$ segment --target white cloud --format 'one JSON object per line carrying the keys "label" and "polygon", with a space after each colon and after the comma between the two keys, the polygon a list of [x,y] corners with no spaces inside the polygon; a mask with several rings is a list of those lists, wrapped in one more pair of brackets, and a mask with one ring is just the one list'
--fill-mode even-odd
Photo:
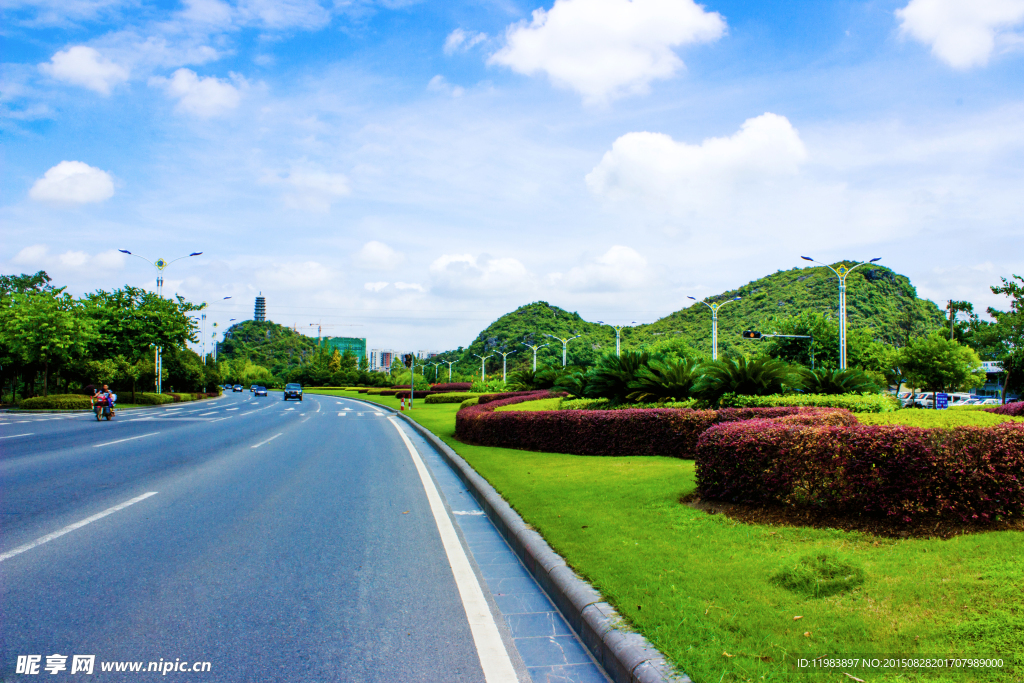
{"label": "white cloud", "polygon": [[954,68],[961,69],[985,65],[1000,43],[1012,45],[1020,42],[1021,36],[1012,32],[1013,28],[1024,23],[1024,0],[912,0],[907,6],[895,12],[901,23],[901,32],[930,47],[934,56]]}
{"label": "white cloud", "polygon": [[362,246],[355,258],[355,262],[358,267],[371,270],[391,270],[399,266],[405,259],[404,255],[396,251],[387,245],[378,241],[371,241]]}
{"label": "white cloud", "polygon": [[89,89],[107,96],[113,87],[129,79],[129,70],[105,58],[95,48],[84,46],[75,46],[66,50],[55,53],[50,62],[39,64],[40,71],[53,78]]}
{"label": "white cloud", "polygon": [[612,199],[651,197],[692,206],[729,194],[738,185],[770,181],[776,178],[795,175],[808,154],[797,132],[785,117],[770,113],[746,120],[738,132],[728,138],[708,138],[698,145],[677,142],[667,135],[647,132],[628,133],[617,139],[598,165],[586,177],[586,185],[594,194]]}
{"label": "white cloud", "polygon": [[321,212],[327,212],[333,203],[342,197],[349,195],[351,191],[347,177],[341,174],[307,170],[293,170],[287,177],[286,182],[292,186],[295,191],[286,195],[286,202],[291,206]]}
{"label": "white cloud", "polygon": [[79,161],[63,161],[46,171],[45,175],[36,181],[29,192],[29,197],[34,200],[70,204],[80,204],[102,202],[114,195],[114,185],[111,176],[106,172]]}
{"label": "white cloud", "polygon": [[428,82],[427,89],[433,92],[438,92],[450,95],[453,97],[458,97],[464,94],[464,89],[460,86],[454,86],[448,82],[442,75],[436,75]]}
{"label": "white cloud", "polygon": [[369,291],[378,292],[387,287],[389,283],[385,281],[379,281],[377,282],[369,282],[365,283],[364,288]]}
{"label": "white cloud", "polygon": [[614,245],[604,254],[582,266],[572,268],[567,274],[555,273],[549,275],[549,281],[555,285],[560,285],[571,291],[613,291],[641,287],[649,281],[647,260],[632,248],[620,245]]}
{"label": "white cloud", "polygon": [[[239,89],[226,80],[210,77],[201,78],[190,69],[181,68],[174,72],[171,78],[155,77],[150,79],[149,85],[162,88],[172,97],[178,99],[177,110],[204,118],[216,116],[238,107],[242,96]],[[246,82],[238,75],[232,74],[233,79],[244,87]]]}
{"label": "white cloud", "polygon": [[414,283],[395,282],[395,287],[400,290],[412,290],[421,292],[421,293],[426,291],[422,285]]}
{"label": "white cloud", "polygon": [[95,20],[106,14],[110,14],[123,6],[132,4],[131,0],[5,0],[2,4],[5,10],[26,10],[35,14],[27,23],[34,26],[57,25],[64,26],[76,21],[89,20]]}
{"label": "white cloud", "polygon": [[271,265],[260,269],[260,280],[278,289],[297,290],[308,290],[312,288],[324,288],[338,285],[339,276],[330,267],[315,261],[304,262],[284,262]]}
{"label": "white cloud", "polygon": [[629,94],[646,92],[651,81],[672,77],[684,65],[672,49],[687,44],[710,42],[719,39],[726,31],[726,23],[719,13],[706,11],[691,0],[557,0],[551,10],[535,9],[530,24],[523,21],[506,29],[506,46],[489,58],[489,63],[505,65],[526,76],[545,71],[555,84],[575,89],[589,102],[599,102]]}
{"label": "white cloud", "polygon": [[460,28],[456,28],[447,37],[444,44],[443,50],[445,54],[451,55],[457,52],[464,52],[487,39],[486,33],[477,33],[467,32]]}
{"label": "white cloud", "polygon": [[523,264],[516,259],[511,257],[497,258],[482,255],[479,259],[469,254],[454,254],[441,256],[431,263],[430,272],[441,290],[509,291],[529,288],[531,276]]}
{"label": "white cloud", "polygon": [[71,250],[54,256],[50,254],[48,245],[38,244],[22,248],[12,260],[13,264],[62,273],[75,272],[108,271],[117,270],[123,267],[126,256],[113,249],[93,255],[79,250]]}
{"label": "white cloud", "polygon": [[238,15],[247,24],[280,30],[297,28],[310,30],[321,28],[330,22],[331,13],[314,0],[241,0],[238,4]]}

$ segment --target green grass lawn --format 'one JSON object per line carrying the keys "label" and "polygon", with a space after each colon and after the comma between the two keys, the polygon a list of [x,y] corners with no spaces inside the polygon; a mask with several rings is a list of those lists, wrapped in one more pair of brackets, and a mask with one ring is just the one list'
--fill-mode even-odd
{"label": "green grass lawn", "polygon": [[[693,461],[661,457],[604,457],[542,453],[467,445],[454,440],[454,417],[459,404],[418,404],[409,415],[444,440],[484,476],[578,573],[595,585],[631,624],[698,683],[789,678],[851,681],[840,672],[796,674],[784,661],[798,655],[1003,656],[1007,666],[1002,671],[978,670],[965,673],[937,670],[870,671],[850,668],[844,670],[866,681],[1024,681],[1024,648],[1024,532],[1000,531],[952,538],[894,540],[856,532],[745,524],[683,506],[679,499],[695,490]],[[826,598],[782,587],[772,577],[800,566],[800,559],[823,554],[863,571],[863,584]],[[372,397],[371,401],[396,407],[399,402],[389,397]],[[329,394],[367,398],[352,391]]]}

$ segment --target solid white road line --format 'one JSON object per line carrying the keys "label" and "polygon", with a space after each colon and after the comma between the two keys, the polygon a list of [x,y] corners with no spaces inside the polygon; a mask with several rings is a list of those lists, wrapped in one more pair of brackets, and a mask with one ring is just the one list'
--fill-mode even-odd
{"label": "solid white road line", "polygon": [[257,448],[275,439],[283,434],[284,433],[279,433],[275,435],[264,441],[252,446],[251,448]]}
{"label": "solid white road line", "polygon": [[0,555],[0,562],[27,551],[100,519],[104,517],[157,494],[157,492],[148,492],[77,522],[67,526],[57,531],[39,538],[29,543],[16,548]]}
{"label": "solid white road line", "polygon": [[469,623],[486,683],[518,683],[518,678],[482,591],[451,521],[446,512],[443,503],[426,467],[411,441],[394,418],[389,418],[408,449],[424,488],[452,570]]}
{"label": "solid white road line", "polygon": [[9,435],[0,437],[0,439],[5,439],[16,438],[33,435],[33,433],[24,433],[26,434],[13,435]]}
{"label": "solid white road line", "polygon": [[92,447],[101,447],[115,444],[133,440],[139,439],[155,435],[160,433],[158,431],[153,433],[147,434],[113,441],[95,445]]}

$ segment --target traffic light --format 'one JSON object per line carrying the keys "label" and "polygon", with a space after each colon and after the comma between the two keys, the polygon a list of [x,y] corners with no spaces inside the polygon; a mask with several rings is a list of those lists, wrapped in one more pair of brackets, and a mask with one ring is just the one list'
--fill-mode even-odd
{"label": "traffic light", "polygon": [[403,354],[403,361],[404,365],[408,368],[412,366],[413,360],[413,354]]}
{"label": "traffic light", "polygon": [[746,339],[760,339],[763,335],[758,331],[747,330],[742,333],[742,337]]}

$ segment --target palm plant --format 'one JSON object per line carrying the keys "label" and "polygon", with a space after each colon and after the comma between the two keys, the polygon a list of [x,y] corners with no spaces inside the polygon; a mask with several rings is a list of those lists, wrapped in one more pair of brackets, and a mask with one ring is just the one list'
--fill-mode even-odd
{"label": "palm plant", "polygon": [[529,369],[524,369],[509,373],[507,383],[507,389],[510,391],[527,391],[542,388],[547,388],[551,386],[549,383],[547,386],[539,386],[544,382],[543,378],[537,377],[545,371],[535,372]]}
{"label": "palm plant", "polygon": [[577,398],[582,398],[589,395],[588,391],[590,379],[590,374],[581,369],[577,368],[567,368],[565,372],[560,373],[551,388],[554,391],[564,391]]}
{"label": "palm plant", "polygon": [[820,368],[814,371],[806,370],[802,373],[803,389],[809,393],[826,394],[840,394],[870,392],[878,391],[878,386],[867,374],[858,369],[849,368],[844,370]]}
{"label": "palm plant", "polygon": [[766,395],[782,393],[787,389],[802,389],[802,378],[799,370],[780,360],[763,357],[748,360],[742,356],[723,360],[713,361],[702,367],[703,375],[692,392],[697,396],[716,404],[724,394],[731,393],[745,395]]}
{"label": "palm plant", "polygon": [[607,398],[616,403],[626,402],[629,394],[633,392],[630,383],[638,379],[638,373],[643,369],[648,367],[652,360],[661,360],[661,356],[654,355],[644,350],[628,350],[622,352],[621,357],[610,354],[603,355],[589,373],[589,382],[586,389],[588,398]]}
{"label": "palm plant", "polygon": [[691,397],[694,386],[701,376],[701,365],[696,360],[686,358],[679,360],[651,360],[648,366],[640,368],[635,379],[629,383],[629,388],[633,390],[626,398],[638,402],[653,402],[680,401]]}

